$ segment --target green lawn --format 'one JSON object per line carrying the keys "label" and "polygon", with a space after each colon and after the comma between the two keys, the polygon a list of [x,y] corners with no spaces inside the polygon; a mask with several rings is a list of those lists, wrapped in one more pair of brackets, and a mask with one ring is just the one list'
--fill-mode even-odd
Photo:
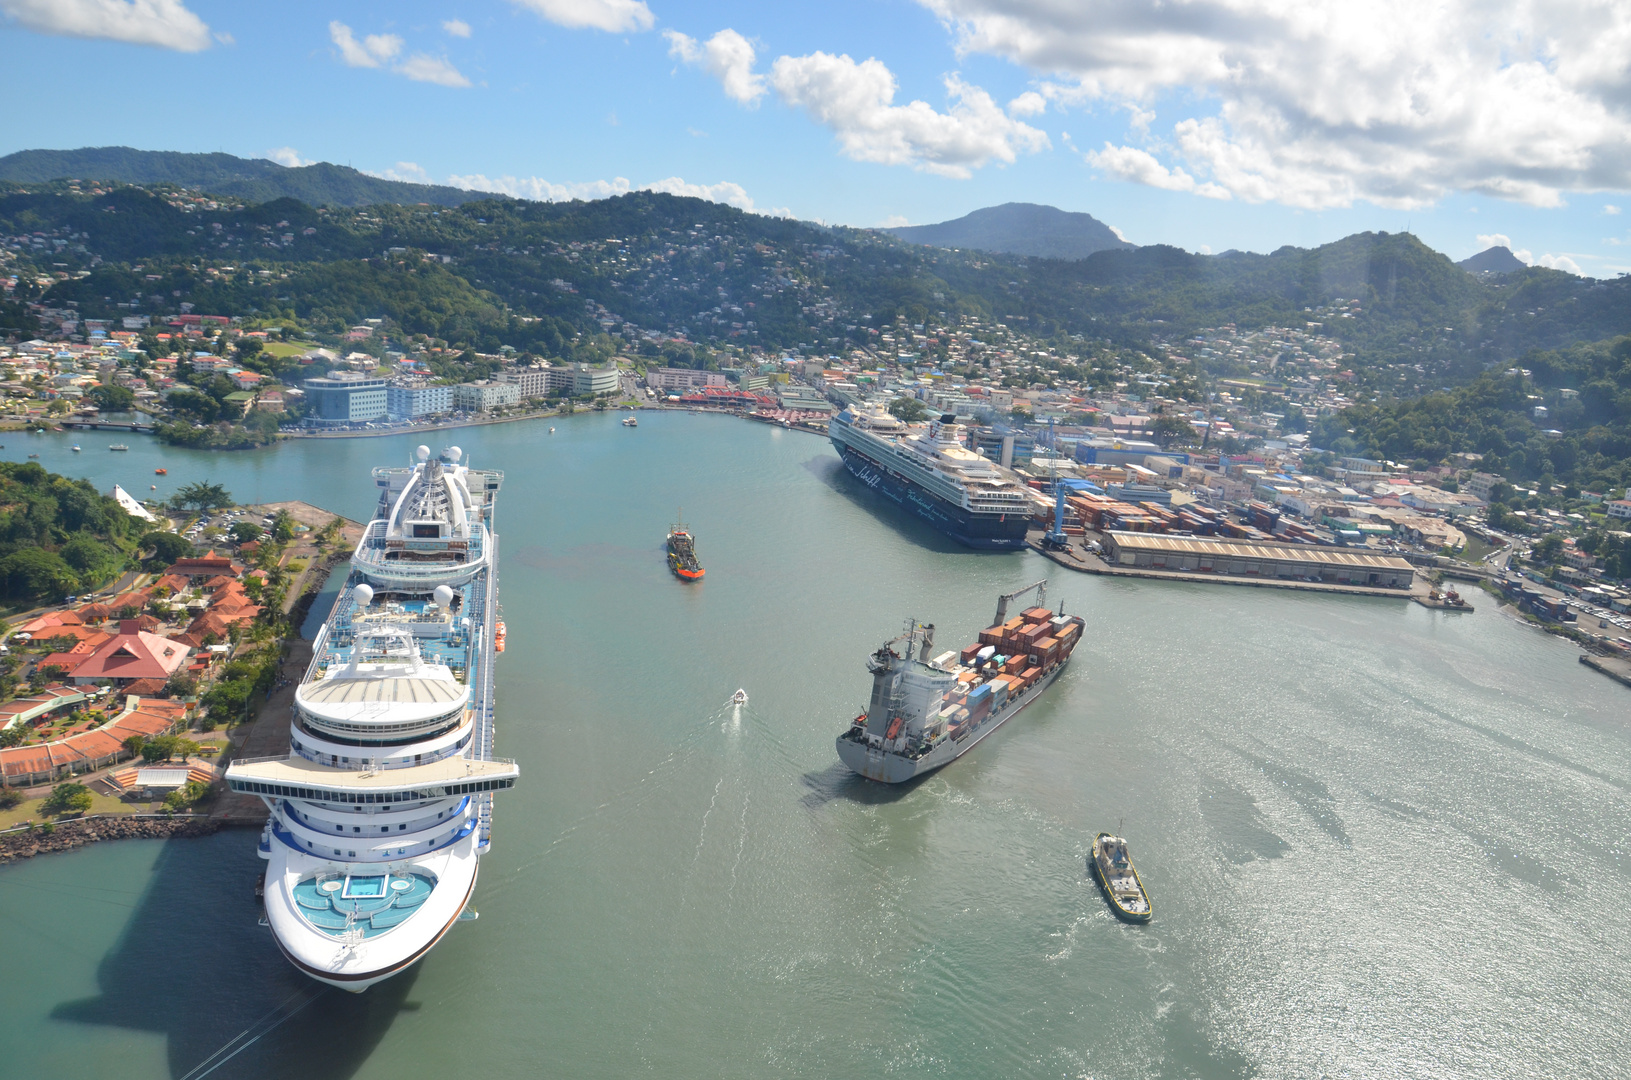
{"label": "green lawn", "polygon": [[263,350],[267,353],[277,357],[299,356],[319,347],[316,342],[268,342]]}

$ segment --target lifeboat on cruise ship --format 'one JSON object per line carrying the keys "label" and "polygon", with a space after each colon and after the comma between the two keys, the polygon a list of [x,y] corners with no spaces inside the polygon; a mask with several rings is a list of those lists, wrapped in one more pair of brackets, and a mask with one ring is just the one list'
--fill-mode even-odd
{"label": "lifeboat on cruise ship", "polygon": [[495,652],[500,653],[504,652],[506,647],[506,627],[504,622],[500,621],[496,626],[495,639],[494,643],[495,647]]}

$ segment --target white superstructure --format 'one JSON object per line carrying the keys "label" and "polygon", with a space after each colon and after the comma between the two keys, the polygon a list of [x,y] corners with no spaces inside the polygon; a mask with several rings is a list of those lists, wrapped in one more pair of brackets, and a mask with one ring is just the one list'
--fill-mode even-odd
{"label": "white superstructure", "polygon": [[260,795],[272,811],[260,845],[267,865],[264,892],[267,920],[281,950],[301,971],[333,985],[357,992],[406,968],[426,953],[465,912],[475,886],[478,861],[490,842],[492,792],[513,786],[519,770],[513,762],[492,759],[497,536],[491,531],[492,500],[503,474],[469,469],[456,446],[435,458],[422,446],[415,466],[374,471],[380,506],[351,559],[351,572],[313,646],[313,660],[295,697],[289,757],[232,763],[226,776],[232,790]]}

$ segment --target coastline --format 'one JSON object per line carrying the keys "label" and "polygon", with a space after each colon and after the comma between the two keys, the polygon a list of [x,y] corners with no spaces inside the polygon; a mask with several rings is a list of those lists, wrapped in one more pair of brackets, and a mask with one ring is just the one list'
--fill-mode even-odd
{"label": "coastline", "polygon": [[175,837],[199,837],[215,833],[223,824],[206,815],[175,814],[171,815],[95,815],[52,823],[49,829],[43,826],[19,826],[0,834],[0,865],[37,855],[67,851],[98,841],[124,839],[167,839]]}

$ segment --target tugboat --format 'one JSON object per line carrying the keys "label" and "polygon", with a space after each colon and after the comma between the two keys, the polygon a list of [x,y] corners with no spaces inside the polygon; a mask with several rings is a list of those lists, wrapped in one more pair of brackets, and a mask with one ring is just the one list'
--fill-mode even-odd
{"label": "tugboat", "polygon": [[1094,840],[1089,862],[1098,883],[1116,916],[1126,922],[1138,924],[1149,923],[1153,913],[1148,895],[1131,861],[1125,838],[1101,832]]}
{"label": "tugboat", "polygon": [[694,547],[694,538],[681,519],[671,529],[666,539],[669,565],[674,574],[683,580],[696,581],[704,577],[705,571],[698,562]]}

